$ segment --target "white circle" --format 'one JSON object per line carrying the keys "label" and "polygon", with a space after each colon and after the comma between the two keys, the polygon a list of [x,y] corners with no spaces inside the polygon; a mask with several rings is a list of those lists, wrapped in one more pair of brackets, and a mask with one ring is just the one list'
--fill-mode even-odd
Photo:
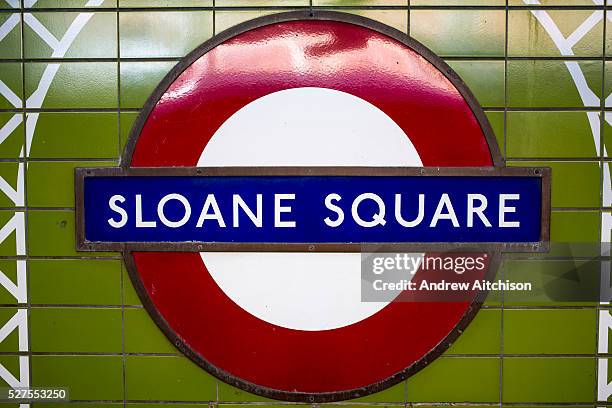
{"label": "white circle", "polygon": [[[198,166],[368,166],[377,167],[398,166],[421,167],[422,162],[410,139],[390,117],[372,104],[351,94],[324,88],[305,87],[284,90],[267,95],[248,104],[235,113],[216,131],[199,158]],[[290,329],[312,331],[340,328],[360,321],[382,310],[389,302],[361,302],[361,255],[357,253],[218,253],[210,252],[200,254],[213,279],[229,298],[250,314],[269,323]]]}

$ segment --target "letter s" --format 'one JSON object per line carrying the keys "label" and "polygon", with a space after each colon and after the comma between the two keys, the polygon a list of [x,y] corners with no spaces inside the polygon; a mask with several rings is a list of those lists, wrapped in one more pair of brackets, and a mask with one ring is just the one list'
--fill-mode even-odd
{"label": "letter s", "polygon": [[125,202],[125,198],[120,195],[113,195],[109,200],[109,205],[110,209],[119,214],[121,217],[119,221],[115,221],[112,217],[108,219],[108,223],[114,228],[120,228],[126,225],[128,220],[128,216],[127,212],[116,204],[118,202],[122,203]]}
{"label": "letter s", "polygon": [[328,217],[325,218],[324,221],[328,226],[333,227],[338,227],[343,223],[344,219],[344,213],[342,209],[336,205],[332,204],[333,200],[337,201],[341,201],[341,195],[333,193],[326,196],[325,201],[325,206],[330,210],[334,212],[338,215],[337,220],[333,221]]}
{"label": "letter s", "polygon": [[477,257],[476,260],[476,264],[478,265],[477,270],[481,270],[484,269],[485,265],[484,262],[484,258],[482,257]]}

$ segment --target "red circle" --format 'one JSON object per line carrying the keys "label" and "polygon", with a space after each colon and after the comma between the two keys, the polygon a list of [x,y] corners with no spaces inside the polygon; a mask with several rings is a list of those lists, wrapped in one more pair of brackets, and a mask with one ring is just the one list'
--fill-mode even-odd
{"label": "red circle", "polygon": [[[350,93],[375,105],[395,121],[409,137],[425,166],[492,166],[492,156],[481,125],[464,97],[446,76],[418,53],[401,42],[372,29],[344,22],[309,20],[283,22],[252,29],[231,38],[201,56],[178,76],[155,105],[144,123],[133,152],[131,166],[139,167],[194,166],[215,131],[236,111],[256,99],[280,90],[299,87],[323,87]],[[137,274],[155,310],[191,353],[212,367],[213,373],[281,392],[319,393],[342,392],[384,382],[419,361],[447,337],[467,312],[471,302],[394,302],[367,319],[342,328],[320,331],[299,331],[276,326],[254,317],[234,303],[216,284],[197,253],[133,253]]]}

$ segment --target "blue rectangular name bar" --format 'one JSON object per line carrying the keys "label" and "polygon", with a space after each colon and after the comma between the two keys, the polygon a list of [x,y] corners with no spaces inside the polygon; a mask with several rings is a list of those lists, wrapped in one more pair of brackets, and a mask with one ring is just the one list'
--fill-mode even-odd
{"label": "blue rectangular name bar", "polygon": [[293,244],[446,243],[530,243],[542,241],[543,178],[538,176],[486,175],[392,176],[290,176],[268,175],[241,176],[155,175],[95,175],[82,177],[81,186],[82,202],[78,204],[82,221],[80,243],[187,243]]}

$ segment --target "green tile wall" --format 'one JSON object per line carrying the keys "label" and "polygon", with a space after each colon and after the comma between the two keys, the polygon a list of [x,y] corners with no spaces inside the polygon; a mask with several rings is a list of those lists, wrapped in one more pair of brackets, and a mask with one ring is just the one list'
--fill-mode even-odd
{"label": "green tile wall", "polygon": [[[530,10],[511,10],[508,15],[508,56],[527,57],[558,57],[562,54],[544,28]],[[602,55],[603,31],[604,26],[602,18],[571,48],[576,56],[591,57],[597,57]],[[549,15],[555,21],[560,21],[564,22],[559,27],[562,35],[567,38],[592,14],[592,10],[550,10]]]}
{"label": "green tile wall", "polygon": [[[596,336],[597,310],[583,309],[531,310],[517,309],[504,311],[504,352],[508,354],[582,354],[591,355],[596,352],[596,345],[593,340]],[[566,329],[571,326],[570,332]]]}
{"label": "green tile wall", "polygon": [[[483,402],[499,402],[500,378],[500,359],[496,357],[440,357],[424,370],[409,378],[407,382],[407,395],[409,402]],[[447,381],[450,377],[453,381]]]}
{"label": "green tile wall", "polygon": [[119,356],[81,355],[37,355],[31,357],[32,373],[31,385],[39,387],[65,387],[69,389],[71,400],[106,400],[110,401],[123,399],[124,389],[122,377],[123,359]]}
{"label": "green tile wall", "polygon": [[[50,259],[34,259],[29,262],[29,288],[30,302],[35,305],[80,305],[119,306],[123,303],[121,299],[122,271],[122,261],[113,259],[103,260]],[[6,273],[2,263],[0,269]],[[48,289],[55,286],[54,290]]]}
{"label": "green tile wall", "polygon": [[588,158],[593,157],[596,147],[586,112],[556,111],[513,111],[507,113],[507,139],[506,150],[509,158]]}
{"label": "green tile wall", "polygon": [[[119,147],[117,139],[119,118],[117,113],[113,112],[44,112],[39,115],[36,127],[36,143],[32,144],[28,157],[36,159],[54,159],[60,157],[68,159],[116,159],[119,155]],[[88,129],[89,137],[84,139],[81,132],[84,128]]]}
{"label": "green tile wall", "polygon": [[[112,62],[68,62],[60,64],[55,77],[50,86],[49,90],[40,107],[47,109],[88,109],[117,107],[117,64]],[[43,75],[49,64],[36,62],[25,63],[24,75],[25,93],[30,95],[37,90]]]}
{"label": "green tile wall", "polygon": [[44,308],[31,308],[29,319],[31,341],[30,350],[34,352],[70,352],[93,353],[120,353],[122,349],[122,314],[120,309],[48,307]]}
{"label": "green tile wall", "polygon": [[[111,58],[117,56],[116,43],[117,39],[116,18],[112,13],[94,13],[87,24],[81,31],[65,55],[66,58]],[[73,21],[77,18],[79,12],[32,12],[32,16],[42,23],[56,39],[61,40]],[[48,58],[52,57],[54,50],[30,25],[26,24],[24,31],[24,58]],[[92,43],[96,43],[96,47],[91,47]]]}
{"label": "green tile wall", "polygon": [[[285,10],[312,8],[343,11],[375,19],[413,36],[441,56],[463,78],[487,113],[501,151],[510,166],[550,166],[553,170],[551,252],[541,256],[507,255],[500,270],[500,276],[527,277],[548,286],[558,270],[570,270],[586,285],[598,285],[601,252],[593,244],[611,240],[610,231],[601,228],[612,211],[612,200],[607,199],[612,143],[612,102],[606,100],[612,87],[612,18],[598,0],[303,0],[0,0],[0,176],[24,197],[16,202],[0,191],[0,227],[12,221],[18,228],[0,243],[0,271],[15,283],[25,278],[27,297],[19,299],[0,284],[0,327],[23,309],[27,310],[28,349],[20,353],[17,330],[0,342],[0,363],[18,379],[21,359],[26,357],[32,386],[68,386],[74,403],[30,405],[36,407],[149,407],[154,406],[235,408],[246,405],[275,408],[288,405],[260,398],[219,381],[190,362],[169,342],[145,312],[117,253],[79,253],[74,250],[75,219],[72,173],[76,166],[105,166],[117,164],[131,128],[150,93],[183,55],[215,34],[246,20]],[[440,357],[416,375],[382,392],[342,404],[346,407],[440,407],[458,403],[462,407],[583,407],[608,406],[610,401],[597,401],[597,379],[612,376],[599,371],[598,361],[610,356],[598,352],[600,305],[592,300],[561,301],[540,290],[527,302],[508,293],[492,295],[462,336]]]}
{"label": "green tile wall", "polygon": [[571,402],[578,403],[592,402],[596,379],[595,374],[596,359],[592,357],[509,357],[504,359],[502,389],[502,402],[547,402],[566,403]]}
{"label": "green tile wall", "polygon": [[[184,401],[217,401],[217,380],[209,374],[202,370],[187,358],[182,356],[128,356],[125,361],[127,398],[131,400],[161,400]],[[152,372],[159,374],[151,377]]]}
{"label": "green tile wall", "polygon": [[141,12],[119,13],[119,31],[121,35],[119,43],[119,55],[123,58],[154,57],[182,57],[198,45],[212,36],[212,23],[213,15],[211,11],[176,11],[156,12]]}
{"label": "green tile wall", "polygon": [[412,11],[410,31],[412,36],[441,56],[466,57],[503,57],[505,44],[505,32],[499,28],[503,28],[505,20],[505,11],[497,10],[418,10]]}
{"label": "green tile wall", "polygon": [[[18,267],[15,261],[3,259],[4,260],[0,260],[0,271],[6,276],[13,282],[18,282]],[[0,289],[0,304],[12,305],[16,305],[19,303],[25,303],[15,298],[3,285]],[[25,261],[21,261],[21,263],[23,266]]]}
{"label": "green tile wall", "polygon": [[[0,62],[0,79],[13,93],[12,97],[16,96],[20,97],[23,93],[22,74],[22,63],[14,62]],[[10,102],[14,100],[5,93],[0,96],[0,108],[8,109],[21,107],[21,102],[19,99],[19,107]],[[1,55],[6,55],[8,54],[1,53]]]}

